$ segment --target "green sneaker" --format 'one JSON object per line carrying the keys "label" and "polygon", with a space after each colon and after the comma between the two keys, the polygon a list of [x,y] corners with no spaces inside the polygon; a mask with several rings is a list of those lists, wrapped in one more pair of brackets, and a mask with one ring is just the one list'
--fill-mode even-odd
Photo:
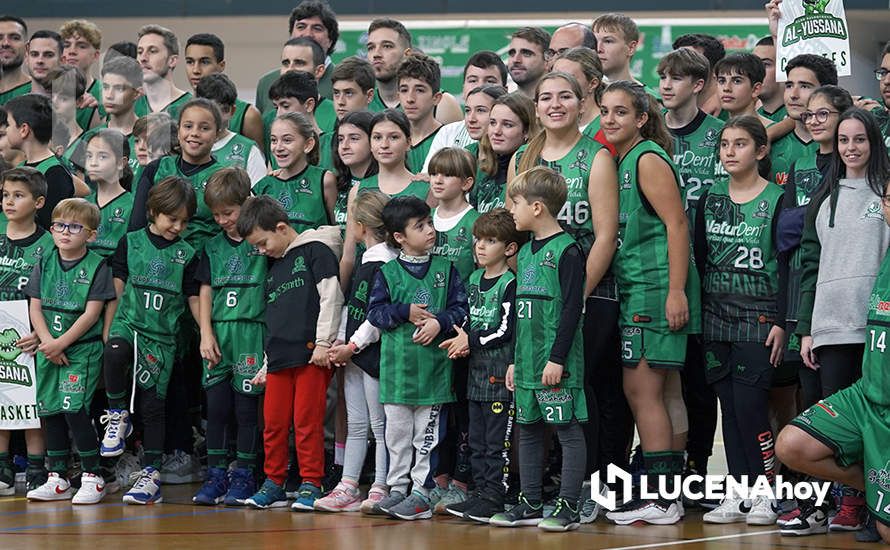
{"label": "green sneaker", "polygon": [[543,506],[541,502],[534,503],[530,503],[522,493],[520,493],[518,503],[509,510],[492,516],[489,521],[490,525],[501,527],[536,526],[543,520]]}
{"label": "green sneaker", "polygon": [[569,502],[563,498],[556,499],[556,505],[552,514],[538,523],[538,527],[544,531],[561,532],[578,529],[580,526],[580,514],[577,506],[573,508]]}

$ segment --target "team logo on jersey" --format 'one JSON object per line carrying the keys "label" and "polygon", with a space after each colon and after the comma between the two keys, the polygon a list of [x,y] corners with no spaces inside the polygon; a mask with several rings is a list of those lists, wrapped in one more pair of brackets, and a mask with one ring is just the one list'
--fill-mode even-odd
{"label": "team logo on jersey", "polygon": [[309,190],[310,184],[309,180],[306,178],[302,178],[299,182],[299,187],[300,185],[301,192],[310,192]]}
{"label": "team logo on jersey", "polygon": [[468,289],[468,303],[473,304],[478,304],[480,298],[480,294],[478,285],[470,285]]}
{"label": "team logo on jersey", "polygon": [[454,238],[455,241],[460,242],[467,242],[467,234],[466,227],[461,226],[458,230],[457,234]]}
{"label": "team logo on jersey", "polygon": [[545,254],[541,265],[547,267],[555,269],[557,267],[554,261],[555,257],[554,253],[548,250]]}
{"label": "team logo on jersey", "polygon": [[278,202],[282,205],[284,209],[288,211],[292,208],[293,204],[293,200],[289,193],[285,189],[279,193],[277,198]]}
{"label": "team logo on jersey", "polygon": [[758,204],[757,211],[753,213],[752,217],[757,218],[769,218],[769,204],[767,200],[761,200]]}
{"label": "team logo on jersey", "polygon": [[229,258],[226,264],[226,270],[231,274],[239,274],[243,272],[245,268],[244,264],[241,258],[237,255]]}
{"label": "team logo on jersey", "polygon": [[535,390],[535,395],[536,399],[539,404],[562,404],[571,402],[573,399],[572,393],[563,388],[554,387],[540,390]]}
{"label": "team logo on jersey", "polygon": [[118,207],[113,211],[111,216],[108,221],[114,223],[124,223],[125,221],[123,217],[124,212],[122,208]]}
{"label": "team logo on jersey", "polygon": [[294,262],[292,270],[292,274],[306,271],[305,260],[303,256],[298,256]]}
{"label": "team logo on jersey", "polygon": [[149,263],[147,270],[147,275],[150,277],[160,279],[166,277],[168,273],[168,269],[164,261],[160,258],[153,258]]}
{"label": "team logo on jersey", "polygon": [[716,354],[712,351],[708,351],[705,355],[706,370],[710,370],[714,369],[719,368],[721,364],[719,360],[717,359]]}
{"label": "team logo on jersey", "polygon": [[709,147],[714,147],[717,142],[718,131],[714,128],[709,128],[706,133],[702,141],[699,146],[704,148]]}
{"label": "team logo on jersey", "polygon": [[570,170],[578,170],[583,174],[589,171],[590,162],[587,160],[588,154],[587,148],[583,148],[578,151],[576,155],[576,159],[569,167]]}
{"label": "team logo on jersey", "polygon": [[522,276],[522,280],[523,284],[527,285],[531,285],[535,282],[537,275],[537,270],[532,264],[524,269]]}
{"label": "team logo on jersey", "polygon": [[623,172],[621,185],[621,189],[624,190],[630,189],[632,187],[631,182],[631,175],[629,171]]}
{"label": "team logo on jersey", "polygon": [[428,305],[432,300],[432,294],[429,289],[423,287],[416,289],[412,302],[416,304]]}
{"label": "team logo on jersey", "polygon": [[884,221],[884,219],[879,201],[872,201],[868,206],[865,213],[862,215],[861,219],[874,219]]}
{"label": "team logo on jersey", "polygon": [[32,257],[35,258],[40,258],[42,255],[44,251],[44,246],[42,245],[37,245],[32,253]]}
{"label": "team logo on jersey", "polygon": [[232,147],[230,153],[225,157],[229,161],[240,161],[244,160],[244,145],[236,143]]}
{"label": "team logo on jersey", "polygon": [[174,258],[170,260],[183,266],[186,262],[186,251],[182,248],[178,248],[175,252]]}
{"label": "team logo on jersey", "polygon": [[70,293],[70,289],[66,281],[57,281],[55,288],[56,300],[63,300],[67,299]]}
{"label": "team logo on jersey", "polygon": [[890,490],[890,461],[888,461],[883,468],[878,469],[870,468],[868,471],[867,478],[870,484],[878,485],[885,490]]}
{"label": "team logo on jersey", "polygon": [[446,277],[444,272],[438,271],[434,274],[434,283],[433,288],[445,288],[445,283]]}
{"label": "team logo on jersey", "polygon": [[91,282],[88,277],[87,269],[81,268],[78,272],[74,282],[78,284],[90,284]]}

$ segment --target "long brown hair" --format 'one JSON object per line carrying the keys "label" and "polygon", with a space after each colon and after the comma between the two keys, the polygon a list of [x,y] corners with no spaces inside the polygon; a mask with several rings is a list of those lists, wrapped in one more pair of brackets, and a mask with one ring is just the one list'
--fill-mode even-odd
{"label": "long brown hair", "polygon": [[670,156],[672,155],[673,139],[666,127],[661,116],[660,107],[654,98],[647,93],[642,85],[630,81],[620,80],[609,84],[604,93],[620,91],[630,97],[632,106],[638,117],[646,112],[648,116],[647,121],[639,131],[643,139],[650,140],[657,144]]}
{"label": "long brown hair", "polygon": [[[492,106],[502,105],[508,108],[520,121],[527,136],[537,134],[540,126],[536,116],[534,103],[530,98],[519,92],[514,92],[503,95],[495,100]],[[496,176],[498,169],[498,155],[494,152],[486,130],[479,143],[478,165],[481,171],[489,176]]]}
{"label": "long brown hair", "polygon": [[[546,130],[541,128],[529,141],[525,151],[517,167],[517,173],[526,171],[537,165],[546,141]],[[562,72],[551,72],[541,78],[536,87],[535,94],[535,101],[536,103],[543,83],[549,80],[562,79],[566,81],[570,86],[574,95],[582,102],[585,96],[580,85],[572,75]]]}

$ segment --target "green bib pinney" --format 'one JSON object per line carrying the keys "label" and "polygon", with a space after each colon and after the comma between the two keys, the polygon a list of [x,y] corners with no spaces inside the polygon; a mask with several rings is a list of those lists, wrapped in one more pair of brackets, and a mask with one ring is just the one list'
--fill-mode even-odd
{"label": "green bib pinney", "polygon": [[788,175],[788,171],[793,163],[799,159],[813,155],[813,156],[818,152],[819,146],[818,142],[812,141],[805,143],[801,140],[794,131],[773,142],[770,147],[771,173],[770,181],[773,181],[783,187],[787,181]]}
{"label": "green bib pinney", "polygon": [[877,276],[869,301],[866,329],[866,336],[862,367],[862,378],[860,382],[866,396],[873,403],[884,406],[890,406],[890,363],[886,360],[885,352],[890,340],[887,335],[890,330],[890,259],[885,257]]}
{"label": "green bib pinney", "polygon": [[319,129],[325,134],[330,135],[333,131],[337,121],[336,112],[332,101],[324,97],[320,97],[319,102],[313,114]]}
{"label": "green bib pinney", "polygon": [[[434,405],[453,402],[455,397],[452,387],[452,362],[448,359],[446,351],[437,347],[445,339],[440,335],[425,347],[411,341],[416,328],[412,323],[406,322],[392,330],[381,331],[380,366],[380,402],[386,404],[397,404],[417,406]],[[429,268],[421,280],[414,276],[396,260],[386,263],[380,269],[389,290],[392,303],[415,304],[426,304],[429,312],[435,315],[447,307],[447,294],[450,283],[451,263],[442,257],[431,256]]]}
{"label": "green bib pinney", "polygon": [[[473,247],[474,242],[472,231],[473,224],[480,214],[470,207],[464,214],[454,227],[447,231],[437,231],[435,245],[431,251],[431,255],[444,257],[454,265],[460,275],[462,281],[466,282],[475,268],[475,263]],[[434,220],[437,209],[433,209]]]}
{"label": "green bib pinney", "polygon": [[302,172],[286,180],[282,180],[274,176],[266,176],[256,183],[253,190],[256,195],[267,195],[276,199],[283,207],[287,213],[290,225],[300,233],[308,229],[314,229],[330,223],[324,200],[324,178],[327,171],[316,166],[308,165]]}
{"label": "green bib pinney", "polygon": [[236,98],[235,105],[235,110],[233,115],[229,121],[228,129],[234,133],[243,135],[243,126],[246,113],[251,105],[243,100]]}
{"label": "green bib pinney", "polygon": [[[655,154],[670,166],[678,189],[680,178],[672,161],[661,147],[652,141],[645,140],[638,143],[619,160],[618,171],[619,199],[619,247],[613,259],[612,268],[618,283],[620,306],[619,324],[623,327],[634,326],[667,333],[669,329],[665,314],[665,302],[668,294],[669,274],[667,231],[654,209],[644,197],[638,181],[638,161],[644,154]],[[686,326],[676,333],[682,334],[697,333],[700,329],[700,285],[691,250],[686,287],[686,293],[690,318]]]}
{"label": "green bib pinney", "polygon": [[484,172],[481,168],[477,168],[475,181],[468,195],[468,202],[476,209],[479,214],[484,214],[496,208],[504,208],[506,204],[506,174],[500,178],[496,175],[492,176]]}
{"label": "green bib pinney", "polygon": [[98,196],[95,192],[86,197],[87,201],[100,207],[100,222],[95,240],[87,245],[89,249],[104,257],[111,256],[117,248],[119,242],[126,234],[133,207],[134,197],[132,193],[125,191],[101,207],[98,203]]}
{"label": "green bib pinney", "polygon": [[[369,104],[367,110],[373,113],[377,113],[382,112],[389,108],[383,101],[380,96],[379,89],[375,87],[374,91],[374,95],[372,100]],[[400,109],[401,107],[398,103],[393,109]]]}
{"label": "green bib pinney", "polygon": [[[569,247],[579,246],[568,233],[562,232],[548,241],[536,252],[531,251],[533,242],[526,243],[519,251],[517,263],[515,362],[514,378],[516,387],[526,389],[542,389],[548,387],[540,383],[543,371],[549,359],[551,349],[556,337],[558,323],[564,306],[559,276],[559,266],[562,256]],[[584,367],[582,328],[583,320],[579,320],[570,350],[563,366],[563,378],[559,388],[583,388]]]}
{"label": "green bib pinney", "polygon": [[[97,271],[104,261],[103,257],[87,250],[86,255],[74,265],[68,268],[63,267],[57,250],[45,255],[41,258],[40,285],[41,309],[49,331],[53,338],[57,338],[69,330],[85,311],[90,290]],[[98,321],[76,341],[75,345],[92,341],[101,341],[103,323]]]}
{"label": "green bib pinney", "polygon": [[[507,366],[513,362],[514,344],[511,342],[497,347],[485,346],[472,352],[469,357],[469,370],[467,396],[470,400],[487,402],[494,401],[510,401],[510,394],[504,383]],[[469,326],[471,330],[477,332],[489,331],[501,325],[502,304],[509,284],[516,280],[515,274],[508,270],[497,278],[496,282],[487,290],[483,291],[480,286],[486,270],[480,268],[470,275],[467,287],[469,314]]]}
{"label": "green bib pinney", "polygon": [[267,269],[267,259],[245,240],[238,242],[233,241],[223,232],[206,241],[204,252],[209,260],[212,295],[212,311],[211,318],[213,322],[228,321],[239,321],[264,322],[265,297],[264,286]]}
{"label": "green bib pinney", "polygon": [[408,170],[414,174],[417,174],[422,172],[427,157],[431,148],[433,141],[441,128],[441,126],[416,145],[411,146],[406,159]]}
{"label": "green bib pinney", "polygon": [[256,146],[255,142],[249,138],[236,133],[227,142],[224,146],[217,150],[213,151],[213,156],[222,165],[228,167],[237,167],[247,170],[249,156],[252,148]]}
{"label": "green bib pinney", "polygon": [[129,233],[124,237],[127,241],[127,251],[128,279],[112,324],[111,334],[116,334],[115,325],[121,324],[155,341],[171,346],[176,344],[180,318],[185,310],[186,299],[183,293],[183,278],[186,267],[195,255],[195,249],[185,241],[181,239],[163,248],[156,247],[150,240],[147,228]]}
{"label": "green bib pinney", "polygon": [[[817,154],[803,156],[796,160],[792,167],[795,192],[795,204],[785,207],[804,207],[810,203],[812,197],[821,184],[822,180],[822,175],[817,165]],[[796,320],[800,301],[800,288],[802,272],[803,252],[799,245],[792,252],[789,258],[789,285],[787,301],[786,319],[791,320]]]}
{"label": "green bib pinney", "polygon": [[[409,183],[402,191],[388,196],[391,198],[402,196],[414,196],[426,202],[429,193],[430,183],[418,180],[414,180]],[[379,186],[378,176],[377,174],[362,179],[359,183],[359,187],[357,193],[361,193],[370,190],[383,192]]]}
{"label": "green bib pinney", "polygon": [[719,159],[717,150],[721,130],[724,124],[720,119],[704,114],[699,124],[695,128],[670,129],[673,139],[673,160],[681,179],[681,194],[690,224],[690,229],[694,231],[692,224],[695,219],[695,212],[698,201],[702,194],[710,188],[718,178]]}
{"label": "green bib pinney", "polygon": [[784,119],[787,115],[787,109],[783,103],[775,112],[769,113],[765,110],[763,106],[759,107],[756,111],[758,115],[762,116],[774,122],[778,122]]}
{"label": "green bib pinney", "polygon": [[[166,105],[161,111],[170,115],[174,122],[178,121],[180,109],[194,97],[189,91],[184,93]],[[137,117],[143,117],[153,112],[147,98],[144,94],[138,98],[134,107],[134,111]]]}
{"label": "green bib pinney", "polygon": [[765,342],[773,325],[785,321],[777,319],[779,285],[777,252],[773,227],[776,210],[783,197],[783,189],[771,181],[757,197],[743,204],[737,204],[731,200],[728,182],[717,182],[709,191],[703,204],[707,247],[707,258],[704,269],[702,309],[703,337],[709,341],[734,342]]}
{"label": "green bib pinney", "polygon": [[188,180],[192,185],[196,195],[197,203],[197,210],[180,236],[196,250],[201,250],[206,240],[220,232],[220,228],[214,221],[212,213],[204,200],[204,192],[208,179],[223,166],[215,161],[208,166],[190,175],[184,174],[180,169],[181,156],[166,156],[161,158],[152,185],[156,185],[168,176],[177,176]]}
{"label": "green bib pinney", "polygon": [[347,218],[348,198],[352,188],[359,184],[361,180],[353,176],[348,187],[342,190],[338,190],[337,199],[334,208],[334,220],[341,228],[341,234],[345,234]]}
{"label": "green bib pinney", "polygon": [[0,93],[0,107],[11,99],[31,93],[32,87],[32,83],[30,80],[20,85],[5,92]]}
{"label": "green bib pinney", "polygon": [[34,266],[39,262],[44,255],[53,250],[55,245],[51,233],[39,227],[35,234],[24,239],[14,241],[9,238],[5,231],[0,235],[0,301],[24,300],[26,297],[23,290],[29,279]]}

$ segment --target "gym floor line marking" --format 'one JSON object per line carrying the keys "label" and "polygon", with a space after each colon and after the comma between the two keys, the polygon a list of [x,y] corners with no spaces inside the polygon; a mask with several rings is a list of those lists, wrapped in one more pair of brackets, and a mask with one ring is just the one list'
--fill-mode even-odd
{"label": "gym floor line marking", "polygon": [[[30,505],[27,509],[23,510],[6,512],[0,512],[0,517],[4,517],[27,514],[34,514],[52,512],[58,512],[64,510],[69,510],[73,508],[74,510],[83,509],[83,510],[110,507],[116,507],[125,506],[125,503],[105,503],[93,505],[77,506],[71,504],[70,500],[62,501],[67,505],[61,506],[51,506],[38,503]],[[16,500],[28,500],[24,497]],[[8,502],[4,500],[3,503]]]}
{"label": "gym floor line marking", "polygon": [[690,539],[683,539],[670,542],[646,544],[630,546],[607,548],[603,550],[632,550],[650,548],[663,547],[696,543],[731,539],[754,536],[769,535],[780,533],[780,530],[776,529],[775,530],[761,531],[750,533],[743,533],[728,535]]}
{"label": "gym floor line marking", "polygon": [[180,512],[167,514],[138,516],[118,518],[101,519],[41,525],[30,525],[6,529],[0,531],[0,535],[5,534],[12,534],[16,532],[38,529],[45,529],[86,525],[124,522],[157,519],[162,519],[171,517],[186,516],[194,516],[216,514],[230,512],[240,510],[236,508],[221,508],[203,511]]}
{"label": "gym floor line marking", "polygon": [[[95,534],[103,536],[136,536],[143,537],[148,535],[159,536],[228,535],[247,535],[293,533],[352,529],[371,528],[380,526],[399,525],[406,525],[401,521],[388,521],[365,525],[342,525],[325,527],[292,528],[284,529],[280,528],[268,529],[225,531],[214,530],[210,531],[169,531],[148,533],[144,532],[109,532],[105,531]],[[0,536],[46,536],[47,533],[12,532],[8,531],[0,531]],[[54,536],[85,536],[82,532],[62,532],[51,534]]]}

